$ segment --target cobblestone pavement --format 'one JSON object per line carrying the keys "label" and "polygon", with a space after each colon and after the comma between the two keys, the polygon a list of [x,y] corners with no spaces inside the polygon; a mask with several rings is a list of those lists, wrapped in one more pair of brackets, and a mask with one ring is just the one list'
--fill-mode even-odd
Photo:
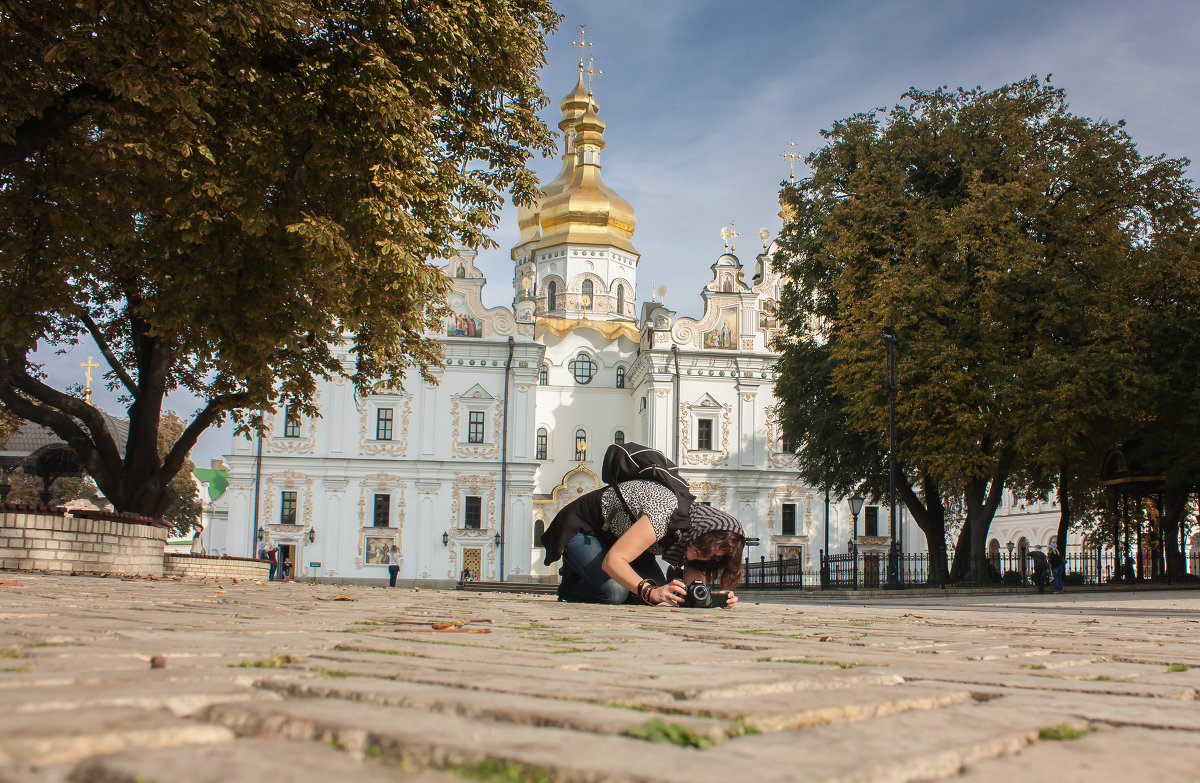
{"label": "cobblestone pavement", "polygon": [[1200,780],[1200,592],[1182,591],[822,601],[819,595],[790,598],[751,596],[729,611],[569,605],[541,596],[297,584],[157,581],[6,573],[0,595],[0,780],[166,783],[448,781],[461,779],[590,783],[606,781],[863,781]]}

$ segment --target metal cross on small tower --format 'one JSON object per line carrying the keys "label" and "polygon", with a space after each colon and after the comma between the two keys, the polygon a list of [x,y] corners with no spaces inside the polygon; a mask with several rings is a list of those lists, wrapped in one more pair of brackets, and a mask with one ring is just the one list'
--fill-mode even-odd
{"label": "metal cross on small tower", "polygon": [[85,403],[90,404],[92,376],[92,370],[101,366],[94,362],[93,357],[89,356],[87,362],[80,364],[80,367],[85,369],[86,375],[85,374],[86,381],[84,399]]}
{"label": "metal cross on small tower", "polygon": [[588,75],[588,93],[590,97],[593,92],[593,81],[595,77],[604,75],[602,70],[598,70],[594,69],[594,58],[588,57],[588,68],[582,72]]}
{"label": "metal cross on small tower", "polygon": [[794,166],[796,161],[802,159],[803,156],[795,152],[795,141],[788,141],[789,151],[785,153],[781,153],[780,157],[784,158],[789,160],[789,181],[794,181]]}
{"label": "metal cross on small tower", "polygon": [[721,228],[721,236],[724,241],[726,250],[732,253],[736,253],[735,242],[737,237],[741,236],[740,232],[736,232],[736,222],[732,220],[730,226]]}
{"label": "metal cross on small tower", "polygon": [[585,41],[585,26],[581,24],[579,34],[579,40],[570,42],[572,46],[578,47],[580,53],[579,58],[579,69],[582,73],[584,70],[584,57],[585,47],[590,47],[594,44]]}

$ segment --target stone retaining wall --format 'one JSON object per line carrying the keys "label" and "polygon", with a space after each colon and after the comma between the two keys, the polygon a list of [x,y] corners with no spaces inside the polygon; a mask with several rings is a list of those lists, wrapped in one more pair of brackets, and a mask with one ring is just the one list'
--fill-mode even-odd
{"label": "stone retaining wall", "polygon": [[112,518],[92,519],[71,516],[66,509],[53,507],[28,507],[8,505],[0,507],[0,568],[11,570],[41,570],[45,571],[159,576],[163,574],[164,549],[169,527],[160,522],[126,521]]}
{"label": "stone retaining wall", "polygon": [[221,557],[180,553],[167,553],[165,557],[164,576],[171,577],[200,578],[229,578],[259,580],[266,580],[269,576],[269,562],[245,558]]}

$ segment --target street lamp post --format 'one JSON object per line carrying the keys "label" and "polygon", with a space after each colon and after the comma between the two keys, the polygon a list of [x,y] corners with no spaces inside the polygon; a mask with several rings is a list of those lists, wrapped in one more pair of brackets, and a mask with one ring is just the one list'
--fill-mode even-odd
{"label": "street lamp post", "polygon": [[821,555],[820,571],[821,589],[826,589],[828,586],[830,573],[827,559],[830,554],[829,543],[829,514],[830,492],[828,486],[825,489],[824,516],[824,548]]}
{"label": "street lamp post", "polygon": [[858,535],[857,520],[865,499],[860,494],[856,493],[849,500],[850,509],[852,516],[852,527],[851,550],[853,563],[854,583],[854,589],[857,590],[859,585],[857,541]]}
{"label": "street lamp post", "polygon": [[894,433],[896,382],[896,357],[898,340],[894,328],[889,325],[882,328],[882,335],[885,341],[887,360],[888,424],[889,515],[889,555],[887,588],[892,589],[900,589],[903,585],[903,578],[900,572],[900,545],[897,537],[895,484],[896,484],[896,467]]}

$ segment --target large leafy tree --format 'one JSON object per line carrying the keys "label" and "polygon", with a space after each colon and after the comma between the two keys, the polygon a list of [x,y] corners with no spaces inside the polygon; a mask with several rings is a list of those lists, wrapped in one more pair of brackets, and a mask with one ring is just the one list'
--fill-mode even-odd
{"label": "large leafy tree", "polygon": [[[505,191],[524,203],[536,185],[526,164],[533,149],[549,150],[551,135],[534,113],[546,102],[535,77],[544,60],[544,37],[559,21],[546,0],[192,0],[155,4],[94,0],[6,4],[0,16],[0,47],[9,71],[0,86],[0,400],[19,416],[51,427],[79,455],[88,473],[118,510],[160,515],[173,499],[168,487],[202,430],[232,415],[244,428],[257,422],[242,411],[274,410],[283,402],[311,414],[317,379],[344,375],[361,391],[381,380],[398,387],[406,370],[425,369],[441,360],[437,343],[426,336],[444,308],[445,281],[429,259],[447,256],[455,245],[485,246]],[[123,460],[97,409],[47,384],[31,356],[38,342],[60,346],[94,339],[107,363],[107,382],[128,401],[129,434]],[[178,389],[193,393],[203,404],[162,457],[158,447],[164,396]]]}
{"label": "large leafy tree", "polygon": [[[892,324],[900,337],[897,448],[902,496],[912,501],[911,484],[951,488],[961,496],[965,519],[956,550],[956,573],[983,564],[988,529],[1006,481],[1098,470],[1097,454],[1128,432],[1151,379],[1140,360],[1146,341],[1130,281],[1146,274],[1147,260],[1195,223],[1196,191],[1182,175],[1186,161],[1141,156],[1122,125],[1071,115],[1063,92],[1034,77],[994,90],[910,90],[892,110],[855,115],[825,132],[828,144],[807,158],[813,176],[785,187],[781,197],[793,216],[783,228],[781,269],[794,288],[795,313],[783,345],[785,354],[796,355],[810,335],[798,326],[819,318],[829,355],[829,384],[844,402],[845,425],[880,448],[887,442],[881,327]],[[803,431],[789,433],[803,440],[818,433]]]}

